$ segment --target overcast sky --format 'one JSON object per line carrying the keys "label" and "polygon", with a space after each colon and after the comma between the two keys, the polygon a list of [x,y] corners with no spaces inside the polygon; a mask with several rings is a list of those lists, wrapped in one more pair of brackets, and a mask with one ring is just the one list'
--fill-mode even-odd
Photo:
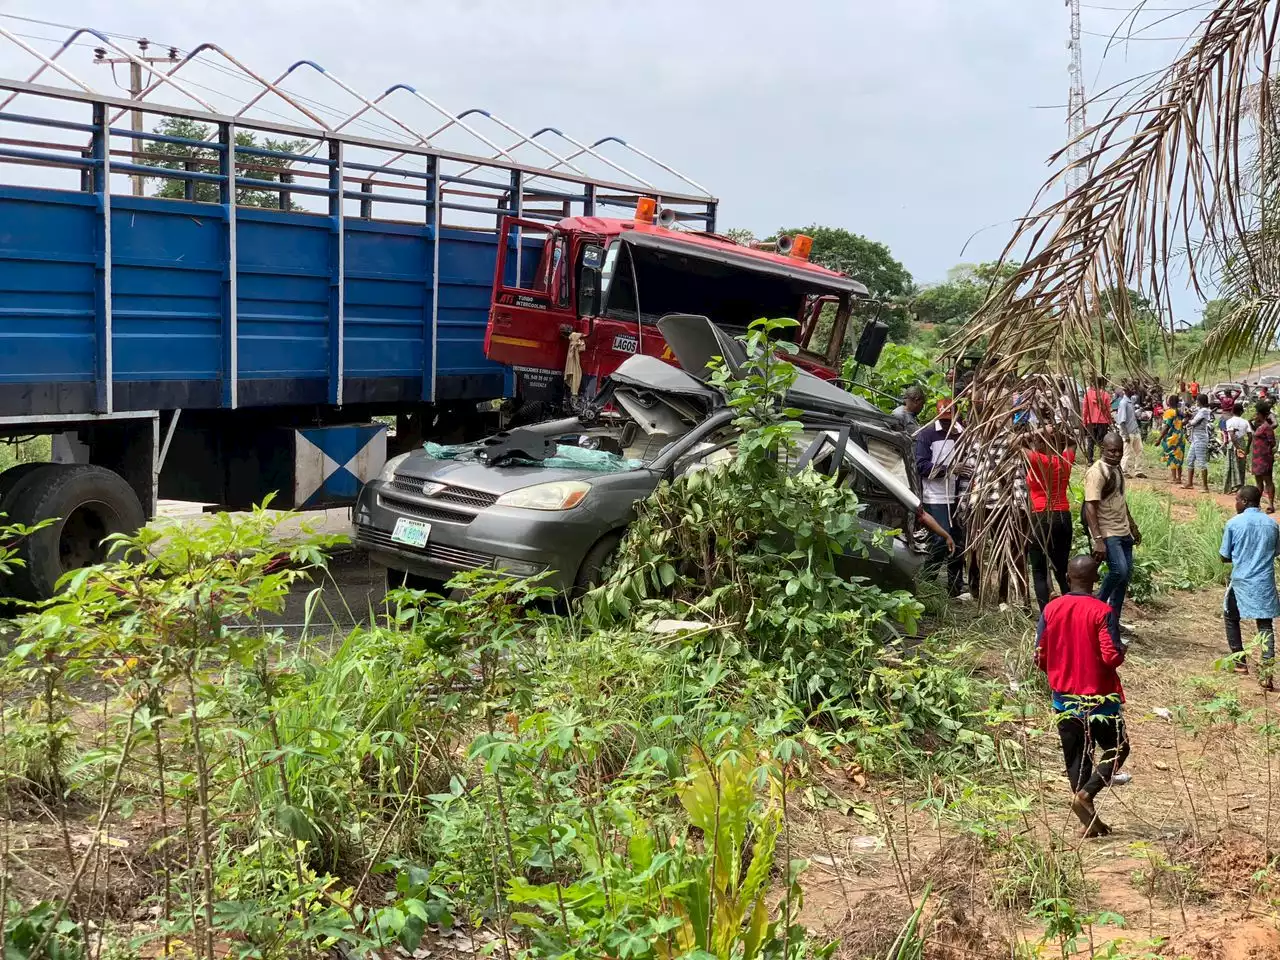
{"label": "overcast sky", "polygon": [[[1065,139],[1067,9],[1061,0],[650,0],[644,3],[570,0],[213,0],[0,0],[0,12],[96,27],[188,47],[212,39],[264,72],[275,73],[298,58],[311,58],[362,91],[376,93],[396,82],[409,82],[451,108],[486,107],[525,130],[553,124],[586,139],[617,133],[668,162],[722,198],[720,228],[745,227],[762,234],[811,222],[841,226],[886,243],[920,283],[937,282],[955,262],[995,258],[1048,172],[1046,159]],[[1123,5],[1126,0],[1098,0],[1084,9],[1086,35],[1086,80],[1094,90],[1167,61],[1177,44],[1153,39],[1114,49],[1102,60],[1106,39],[1124,15],[1102,7]],[[1176,35],[1194,27],[1195,16],[1182,16],[1148,30],[1146,36]],[[58,35],[51,27],[0,20],[8,28],[43,36]],[[29,71],[0,47],[0,75]],[[67,57],[102,83],[83,50]],[[1144,14],[1143,25],[1168,14]]]}

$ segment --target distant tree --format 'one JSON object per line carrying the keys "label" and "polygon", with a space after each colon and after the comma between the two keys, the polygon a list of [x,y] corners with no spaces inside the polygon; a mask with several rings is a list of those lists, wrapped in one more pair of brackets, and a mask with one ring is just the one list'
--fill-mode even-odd
{"label": "distant tree", "polygon": [[991,292],[1017,272],[1018,264],[987,262],[978,264],[968,263],[959,264],[949,270],[945,281],[923,288],[910,300],[910,309],[916,321],[935,326],[935,340],[944,340],[968,322],[983,304]]}
{"label": "distant tree", "polygon": [[889,338],[896,342],[905,342],[910,334],[910,318],[903,300],[913,288],[912,276],[903,265],[893,257],[887,246],[845,229],[812,224],[806,227],[779,230],[775,236],[803,234],[813,239],[810,261],[840,272],[864,284],[872,297],[885,303],[878,316],[889,326]]}
{"label": "distant tree", "polygon": [[1220,322],[1234,310],[1236,305],[1230,299],[1219,298],[1207,301],[1203,307],[1200,325],[1205,332],[1211,331]]}
{"label": "distant tree", "polygon": [[813,239],[810,261],[845,274],[865,284],[872,296],[878,299],[887,299],[905,294],[912,285],[912,276],[902,264],[894,258],[886,245],[839,227],[810,225],[802,228],[779,230],[778,234],[794,235],[801,232]]}
{"label": "distant tree", "polygon": [[[196,172],[209,173],[217,171],[218,151],[185,144],[155,142],[149,146],[148,152],[163,154],[165,159],[143,159],[146,165],[176,170],[190,169]],[[164,135],[195,141],[210,141],[213,132],[211,127],[185,118],[167,117],[160,121],[154,132]],[[282,172],[287,173],[289,165],[287,160],[277,157],[241,156],[241,162],[256,168],[246,171],[242,165],[240,175],[254,179],[278,182]],[[301,153],[309,144],[304,140],[276,140],[264,137],[260,144],[252,132],[238,131],[236,137],[237,147],[252,147],[284,153]],[[273,189],[241,186],[237,191],[237,205],[277,208],[280,203],[280,193]],[[152,179],[159,181],[154,196],[171,199],[182,199],[186,194],[186,183],[179,179],[161,177]],[[197,180],[194,184],[194,199],[203,202],[219,202],[218,184]],[[301,209],[300,205],[290,200],[289,209]]]}
{"label": "distant tree", "polygon": [[740,245],[748,246],[757,241],[757,238],[751,229],[736,227],[724,231],[722,235]]}

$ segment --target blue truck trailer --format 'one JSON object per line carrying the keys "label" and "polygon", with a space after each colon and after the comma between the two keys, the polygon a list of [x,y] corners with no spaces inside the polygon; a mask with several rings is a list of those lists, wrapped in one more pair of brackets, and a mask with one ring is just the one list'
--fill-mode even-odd
{"label": "blue truck trailer", "polygon": [[[276,506],[301,509],[347,505],[390,455],[430,437],[461,438],[494,426],[489,402],[512,396],[513,371],[485,359],[484,338],[495,275],[509,285],[535,268],[542,245],[498,235],[504,215],[552,221],[614,207],[631,209],[643,195],[713,230],[717,201],[700,189],[664,190],[604,155],[606,140],[653,161],[616,137],[587,145],[548,128],[526,137],[483,110],[450,114],[404,83],[368,100],[310,61],[300,61],[272,81],[246,70],[221,49],[207,44],[158,68],[117,38],[83,29],[46,54],[0,24],[0,33],[33,59],[27,79],[0,79],[0,441],[51,435],[54,463],[23,463],[0,474],[0,511],[20,522],[57,521],[20,546],[26,566],[7,578],[0,590],[32,600],[48,595],[62,572],[100,558],[102,536],[143,524],[163,497],[244,509],[274,493]],[[130,98],[96,92],[73,68],[87,49],[137,63],[149,83]],[[243,71],[259,88],[239,109],[222,108],[188,77],[211,58]],[[356,97],[356,112],[338,120],[288,89],[288,81],[305,71]],[[390,109],[395,96],[428,103],[446,118],[437,130],[419,132]],[[471,133],[484,148],[475,153],[438,148],[440,131]],[[278,122],[255,113],[266,102],[296,107],[304,122]],[[482,120],[520,137],[511,147],[478,130]],[[165,117],[196,124],[201,136],[166,134]],[[602,161],[611,176],[587,173],[586,160]]]}

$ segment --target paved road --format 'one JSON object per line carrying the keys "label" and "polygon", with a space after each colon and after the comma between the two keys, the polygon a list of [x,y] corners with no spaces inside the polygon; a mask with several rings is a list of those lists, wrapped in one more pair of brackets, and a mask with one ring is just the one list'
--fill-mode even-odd
{"label": "paved road", "polygon": [[[384,575],[382,569],[371,564],[363,553],[353,548],[340,549],[335,552],[330,564],[330,575],[322,581],[300,583],[291,594],[284,611],[279,615],[264,618],[264,623],[284,627],[290,634],[301,636],[305,626],[311,634],[326,637],[342,637],[356,624],[369,622],[371,616],[380,610],[384,591]],[[294,532],[305,522],[320,532],[350,534],[350,509],[345,508],[306,512],[291,517],[282,524],[282,533]],[[157,508],[157,520],[197,523],[211,515],[204,510],[205,504],[185,501],[161,500]],[[323,588],[319,602],[314,603],[308,621],[307,598],[317,586]]]}
{"label": "paved road", "polygon": [[1251,383],[1256,383],[1259,378],[1267,375],[1276,376],[1280,376],[1280,361],[1273,360],[1264,362],[1257,366],[1251,368],[1245,373],[1239,375]]}

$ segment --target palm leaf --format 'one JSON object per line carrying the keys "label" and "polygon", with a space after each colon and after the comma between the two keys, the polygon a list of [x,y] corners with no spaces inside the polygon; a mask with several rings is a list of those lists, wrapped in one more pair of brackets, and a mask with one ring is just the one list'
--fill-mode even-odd
{"label": "palm leaf", "polygon": [[[1175,60],[1165,70],[1131,85],[1084,135],[1083,181],[1063,197],[1068,148],[1051,159],[1057,167],[1005,248],[1001,260],[1022,263],[1010,280],[995,290],[948,350],[981,355],[971,391],[995,399],[985,416],[969,423],[961,442],[961,455],[980,455],[1009,424],[1012,393],[1055,404],[1058,398],[1045,386],[1063,376],[1088,382],[1111,369],[1144,370],[1149,346],[1127,296],[1107,297],[1106,291],[1136,290],[1150,300],[1160,317],[1166,353],[1172,326],[1172,294],[1187,284],[1202,297],[1211,283],[1229,290],[1238,300],[1191,363],[1215,362],[1269,341],[1280,326],[1280,269],[1266,212],[1271,190],[1272,76],[1280,18],[1280,0],[1218,0]],[[970,550],[990,550],[1011,531],[1012,511],[997,509],[975,517],[970,532]],[[1078,406],[1060,417],[1068,428],[1083,435]],[[1012,489],[1000,489],[1001,505],[1012,500]]]}

